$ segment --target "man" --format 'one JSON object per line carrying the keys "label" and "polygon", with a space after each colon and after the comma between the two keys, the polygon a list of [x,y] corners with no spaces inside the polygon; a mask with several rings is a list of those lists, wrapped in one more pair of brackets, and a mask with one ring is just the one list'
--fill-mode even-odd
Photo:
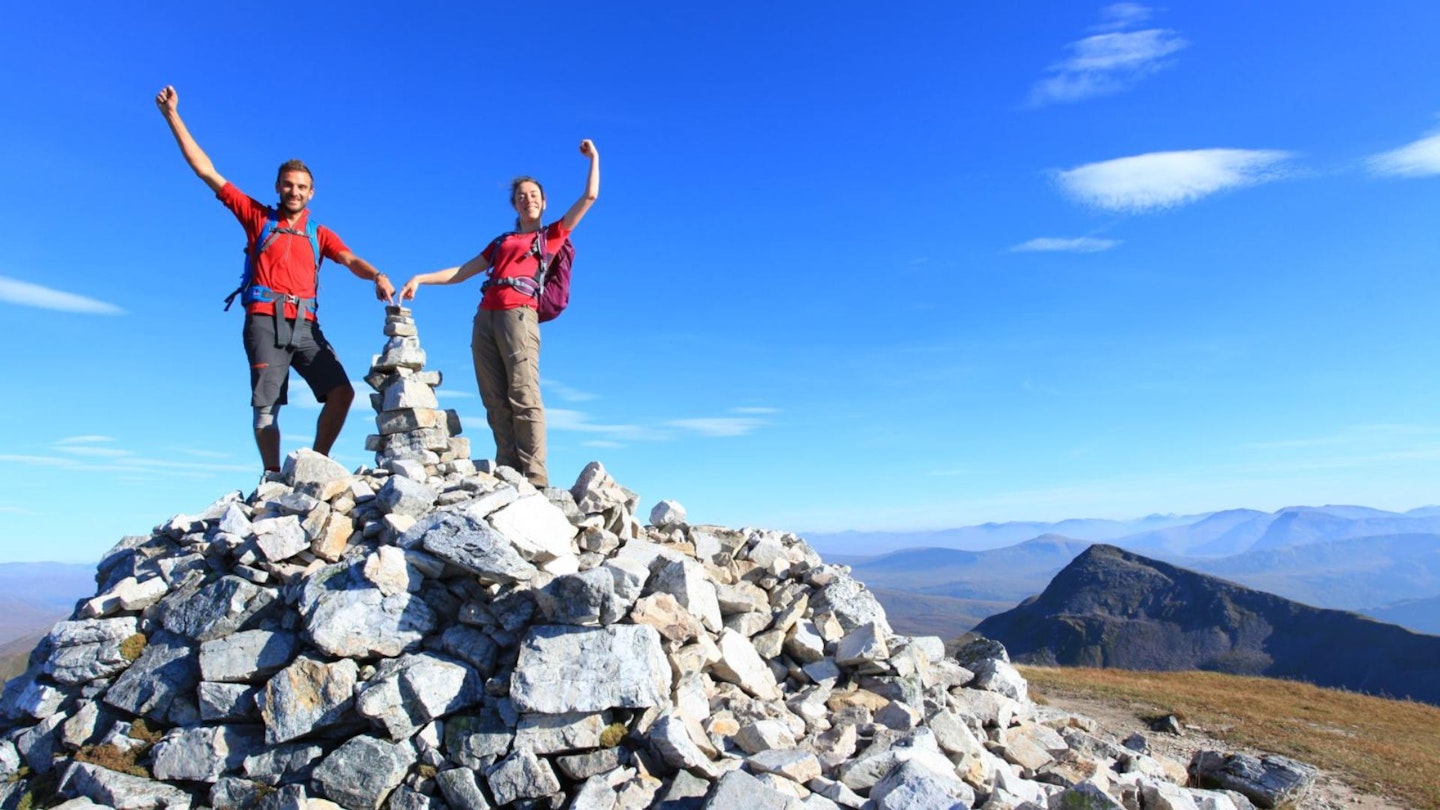
{"label": "man", "polygon": [[266,472],[279,471],[281,439],[277,412],[287,401],[289,372],[292,365],[323,405],[316,427],[314,450],[327,455],[342,428],[355,392],[336,354],[322,334],[314,312],[319,265],[323,256],[348,268],[357,278],[374,281],[376,298],[393,304],[394,287],[386,276],[350,251],[331,229],[310,224],[307,207],[314,194],[313,176],[303,163],[294,159],[281,165],[275,186],[280,199],[274,209],[259,203],[222,177],[189,133],[178,112],[178,93],[169,85],[156,94],[156,102],[189,165],[245,227],[248,245],[246,271],[239,293],[245,309],[244,343],[250,367],[255,440]]}

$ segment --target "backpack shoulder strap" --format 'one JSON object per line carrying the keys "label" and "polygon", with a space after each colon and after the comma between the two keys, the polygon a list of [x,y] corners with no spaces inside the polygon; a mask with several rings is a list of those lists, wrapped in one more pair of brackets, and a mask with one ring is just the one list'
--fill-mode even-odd
{"label": "backpack shoulder strap", "polygon": [[278,210],[267,207],[265,219],[253,243],[247,245],[245,251],[245,259],[238,287],[226,297],[224,311],[228,311],[236,297],[240,295],[251,285],[258,257],[276,236],[275,232],[279,225]]}

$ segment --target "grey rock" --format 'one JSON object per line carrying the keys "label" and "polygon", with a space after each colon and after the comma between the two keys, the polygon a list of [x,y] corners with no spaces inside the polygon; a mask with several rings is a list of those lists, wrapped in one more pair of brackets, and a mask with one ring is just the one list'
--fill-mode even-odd
{"label": "grey rock", "polygon": [[105,703],[132,714],[159,720],[164,719],[173,702],[193,693],[200,679],[197,649],[180,636],[166,631],[159,631],[153,635],[139,658],[106,691],[103,699]]}
{"label": "grey rock", "polygon": [[432,720],[478,702],[481,696],[479,679],[475,672],[461,662],[430,653],[421,653],[383,662],[375,675],[357,688],[355,706],[358,713],[382,724],[392,739],[397,740],[409,737]]}
{"label": "grey rock", "polygon": [[60,779],[60,792],[64,795],[88,798],[92,801],[119,810],[152,810],[156,808],[175,808],[179,810],[188,810],[192,803],[191,796],[186,792],[162,782],[113,771],[89,763],[73,762],[67,766]]}
{"label": "grey rock", "polygon": [[628,752],[619,746],[583,753],[559,756],[554,758],[555,765],[566,778],[575,781],[582,781],[599,774],[614,770],[628,761]]}
{"label": "grey rock", "polygon": [[199,650],[199,666],[204,680],[231,683],[246,683],[264,679],[290,662],[300,648],[300,639],[293,633],[252,629],[202,643]]}
{"label": "grey rock", "polygon": [[539,563],[574,554],[573,542],[577,530],[559,509],[545,497],[537,494],[523,497],[491,514],[487,519],[494,529],[510,541],[523,558],[529,561]]}
{"label": "grey rock", "polygon": [[5,781],[19,770],[21,763],[20,756],[13,743],[7,740],[0,740],[0,781]]}
{"label": "grey rock", "polygon": [[732,770],[719,779],[702,806],[705,810],[798,810],[801,806],[799,800],[770,788],[753,776],[740,770]]}
{"label": "grey rock", "polygon": [[612,708],[646,708],[663,705],[668,701],[672,675],[657,632],[651,627],[640,625],[614,625],[602,628],[545,625],[533,627],[522,642],[510,689],[510,697],[521,711],[560,714],[570,712],[597,712]]}
{"label": "grey rock", "polygon": [[714,584],[701,566],[692,560],[662,563],[650,579],[648,587],[655,592],[668,593],[675,597],[676,601],[702,621],[706,628],[712,632],[719,632],[723,626],[720,606]]}
{"label": "grey rock", "polygon": [[41,681],[32,672],[30,678],[17,679],[16,689],[12,691],[7,690],[6,706],[8,715],[18,718],[23,714],[35,719],[44,719],[57,712],[70,696],[66,689]]}
{"label": "grey rock", "polygon": [[462,625],[455,625],[446,629],[440,637],[440,646],[447,653],[466,662],[482,676],[488,677],[494,673],[498,647],[490,637],[481,631]]}
{"label": "grey rock", "polygon": [[612,508],[631,509],[632,495],[615,481],[608,473],[599,461],[591,461],[583,470],[570,490],[579,510],[587,514],[596,514]]}
{"label": "grey rock", "polygon": [[315,769],[310,782],[321,794],[346,808],[379,810],[390,793],[400,784],[409,768],[417,761],[414,750],[408,743],[393,743],[368,736],[360,736],[349,739],[323,760]]}
{"label": "grey rock", "polygon": [[1054,799],[1052,806],[1065,810],[1125,810],[1125,806],[1110,796],[1100,787],[1092,782],[1086,781],[1065,790]]}
{"label": "grey rock", "polygon": [[266,559],[271,562],[280,562],[309,549],[310,542],[301,526],[300,519],[292,514],[282,517],[259,520],[253,524],[255,533],[254,542]]}
{"label": "grey rock", "polygon": [[354,699],[353,694],[359,669],[353,660],[342,659],[332,664],[303,656],[272,677],[261,695],[261,714],[265,722],[267,743],[282,743],[344,721]]}
{"label": "grey rock", "polygon": [[399,539],[399,545],[409,548],[418,545],[428,552],[475,575],[484,583],[507,584],[530,581],[537,573],[535,567],[525,560],[506,538],[484,521],[453,513],[437,513],[421,519]]}
{"label": "grey rock", "polygon": [[1309,791],[1318,777],[1317,768],[1276,754],[1257,757],[1245,754],[1226,755],[1216,751],[1197,751],[1190,762],[1189,771],[1193,783],[1202,788],[1228,790],[1239,792],[1261,808],[1272,808],[1287,803],[1295,803]]}
{"label": "grey rock", "polygon": [[434,504],[438,496],[437,492],[426,484],[403,477],[391,476],[376,494],[376,500],[384,513],[396,513],[418,518],[423,517]]}
{"label": "grey rock", "polygon": [[999,693],[1020,702],[1028,701],[1028,684],[1012,664],[998,658],[990,658],[977,661],[972,668],[975,673],[975,679],[971,684],[973,688]]}
{"label": "grey rock", "polygon": [[800,749],[775,749],[758,752],[745,760],[753,772],[777,774],[798,783],[803,784],[821,775],[821,765],[816,755],[812,752]]}
{"label": "grey rock", "polygon": [[537,758],[535,754],[521,748],[499,762],[487,773],[487,781],[496,803],[503,806],[521,800],[548,796],[559,791],[561,786],[548,761]]}
{"label": "grey rock", "polygon": [[259,720],[259,713],[257,699],[261,693],[261,686],[241,683],[221,683],[205,681],[200,683],[197,688],[197,702],[201,720],[208,722],[230,721],[247,719]]}
{"label": "grey rock", "polygon": [[258,726],[219,726],[183,728],[173,730],[156,743],[152,751],[152,773],[157,779],[172,780],[214,782],[224,773],[241,767],[246,757],[258,752],[263,747],[263,730]]}
{"label": "grey rock", "polygon": [[953,769],[946,773],[938,773],[916,761],[910,760],[899,764],[871,789],[870,796],[874,810],[909,810],[923,807],[938,810],[963,810],[972,806],[976,797],[973,789],[953,774]]}
{"label": "grey rock", "polygon": [[469,768],[454,768],[439,772],[436,776],[436,781],[443,795],[453,810],[489,810],[492,806],[486,798],[475,776],[475,771]]}
{"label": "grey rock", "polygon": [[[875,622],[868,622],[851,630],[840,640],[835,651],[836,662],[844,667],[862,667],[887,661],[890,657],[890,651],[884,635]],[[879,671],[884,671],[883,663]]]}
{"label": "grey rock", "polygon": [[514,726],[506,722],[495,708],[487,708],[473,714],[463,714],[447,718],[444,730],[445,748],[450,758],[457,763],[471,769],[487,768],[509,752],[514,734]]}
{"label": "grey rock", "polygon": [[527,749],[539,755],[546,755],[599,748],[601,744],[601,736],[608,724],[608,716],[604,712],[591,713],[549,714],[523,714],[515,733],[514,744],[516,748]]}
{"label": "grey rock", "polygon": [[443,802],[439,803],[431,797],[402,784],[391,793],[386,803],[386,810],[438,810],[447,806]]}
{"label": "grey rock", "polygon": [[1010,663],[1008,652],[1000,642],[982,637],[976,637],[956,651],[954,658],[960,665],[973,670],[975,665],[984,660],[1001,660]]}
{"label": "grey rock", "polygon": [[409,376],[400,378],[386,387],[383,393],[383,400],[380,410],[385,411],[413,408],[437,409],[438,404],[435,394],[431,387],[415,377]]}
{"label": "grey rock", "polygon": [[186,587],[173,592],[158,604],[161,622],[166,630],[186,637],[196,642],[202,642],[226,636],[249,627],[276,601],[277,594],[273,589],[259,586],[233,575],[227,575],[209,584]]}
{"label": "grey rock", "polygon": [[554,624],[593,626],[615,624],[624,614],[625,605],[615,593],[614,579],[609,569],[602,566],[577,573],[557,577],[535,593],[536,602],[547,622]]}
{"label": "grey rock", "polygon": [[710,760],[700,748],[686,729],[684,721],[678,716],[672,713],[667,713],[654,723],[648,731],[647,740],[659,753],[664,762],[672,768],[693,770],[712,778],[717,773]]}
{"label": "grey rock", "polygon": [[64,725],[67,719],[64,714],[54,714],[34,725],[19,731],[11,737],[20,756],[29,768],[38,773],[47,773],[55,767],[54,757],[59,751]]}
{"label": "grey rock", "polygon": [[326,455],[307,449],[301,449],[287,455],[282,470],[283,477],[296,489],[317,496],[333,484],[346,482],[351,476],[347,469]]}
{"label": "grey rock", "polygon": [[421,599],[409,593],[386,595],[363,578],[363,565],[342,563],[325,567],[310,578],[303,591],[299,606],[305,621],[306,635],[315,646],[332,656],[362,658],[397,656],[417,646],[436,627],[437,619],[433,610]]}
{"label": "grey rock", "polygon": [[321,746],[311,743],[290,743],[275,746],[245,758],[242,764],[242,769],[246,776],[257,782],[273,786],[288,782],[307,782],[325,751]]}
{"label": "grey rock", "polygon": [[717,644],[721,659],[713,664],[713,672],[717,677],[739,686],[752,696],[766,700],[778,699],[781,694],[774,675],[748,640],[742,635],[728,628],[721,632]]}
{"label": "grey rock", "polygon": [[662,500],[653,507],[650,513],[650,524],[663,529],[681,526],[686,523],[686,509],[679,503],[672,500]]}

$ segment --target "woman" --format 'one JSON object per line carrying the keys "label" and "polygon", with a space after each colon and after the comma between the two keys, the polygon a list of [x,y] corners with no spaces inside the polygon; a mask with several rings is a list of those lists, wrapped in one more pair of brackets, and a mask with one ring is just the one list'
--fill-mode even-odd
{"label": "woman", "polygon": [[538,371],[540,340],[533,281],[539,268],[542,228],[545,254],[554,255],[598,197],[599,185],[599,155],[592,141],[585,139],[578,149],[590,162],[585,192],[558,221],[543,227],[545,195],[539,182],[529,177],[516,178],[511,184],[511,202],[517,213],[516,231],[498,236],[479,255],[460,266],[414,276],[401,288],[400,299],[412,299],[421,284],[459,284],[482,272],[489,271],[472,332],[472,351],[477,382],[496,444],[496,463],[519,470],[535,487],[547,487],[545,426]]}

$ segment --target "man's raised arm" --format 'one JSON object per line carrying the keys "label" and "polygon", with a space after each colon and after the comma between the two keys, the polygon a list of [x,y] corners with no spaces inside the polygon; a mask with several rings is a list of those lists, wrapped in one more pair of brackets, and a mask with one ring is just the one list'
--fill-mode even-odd
{"label": "man's raised arm", "polygon": [[187,162],[192,169],[213,191],[218,192],[224,187],[227,181],[216,170],[211,160],[195,141],[188,131],[178,112],[178,94],[172,86],[166,86],[156,95],[155,102],[170,128]]}

